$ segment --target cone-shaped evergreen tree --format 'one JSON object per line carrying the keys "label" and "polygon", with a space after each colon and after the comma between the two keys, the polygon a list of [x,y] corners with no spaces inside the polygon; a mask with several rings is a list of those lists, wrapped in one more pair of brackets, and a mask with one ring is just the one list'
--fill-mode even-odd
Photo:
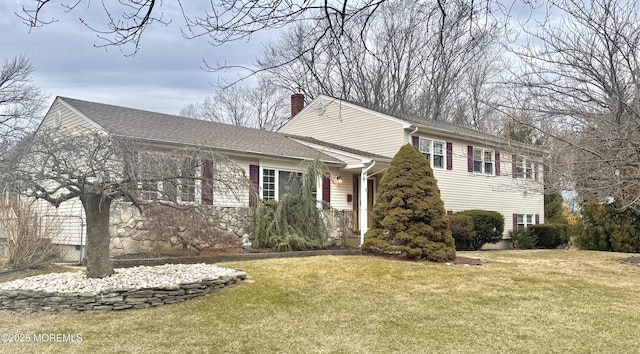
{"label": "cone-shaped evergreen tree", "polygon": [[428,162],[415,146],[407,144],[400,149],[393,159],[390,166],[381,179],[372,216],[372,225],[365,235],[365,241],[362,247],[363,251],[379,254],[392,254],[401,255],[410,259],[425,258],[432,261],[443,262],[455,259],[455,242],[449,227],[449,222],[433,171]]}

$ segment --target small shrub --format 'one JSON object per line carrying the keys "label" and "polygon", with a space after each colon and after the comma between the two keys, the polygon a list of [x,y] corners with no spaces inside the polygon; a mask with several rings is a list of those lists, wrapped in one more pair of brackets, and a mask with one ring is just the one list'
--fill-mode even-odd
{"label": "small shrub", "polygon": [[535,235],[537,239],[537,247],[551,249],[556,248],[563,243],[562,233],[564,229],[563,225],[549,224],[537,224],[535,225],[530,225],[527,229]]}
{"label": "small shrub", "polygon": [[473,220],[476,236],[471,243],[472,249],[477,250],[487,243],[497,243],[502,239],[502,235],[504,231],[504,218],[499,212],[482,210],[468,210],[456,213],[456,215],[469,215]]}
{"label": "small shrub", "polygon": [[449,215],[450,224],[450,228],[453,236],[456,242],[456,250],[467,250],[472,249],[472,244],[476,236],[473,219],[470,215],[460,214]]}
{"label": "small shrub", "polygon": [[537,236],[530,230],[525,228],[521,229],[523,228],[510,231],[509,230],[509,234],[514,248],[523,249],[531,249],[535,247],[537,243]]}

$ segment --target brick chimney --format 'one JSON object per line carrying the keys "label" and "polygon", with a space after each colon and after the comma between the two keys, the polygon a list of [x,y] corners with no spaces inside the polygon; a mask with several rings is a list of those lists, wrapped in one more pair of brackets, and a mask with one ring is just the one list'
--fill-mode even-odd
{"label": "brick chimney", "polygon": [[291,117],[293,117],[299,113],[304,107],[304,94],[300,93],[295,93],[291,95]]}

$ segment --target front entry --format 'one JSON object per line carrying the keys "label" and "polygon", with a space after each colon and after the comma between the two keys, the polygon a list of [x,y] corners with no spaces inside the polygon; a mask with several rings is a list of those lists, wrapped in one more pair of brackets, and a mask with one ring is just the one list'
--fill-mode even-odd
{"label": "front entry", "polygon": [[372,215],[374,202],[375,192],[375,179],[371,178],[367,179],[367,226],[371,228],[372,222]]}

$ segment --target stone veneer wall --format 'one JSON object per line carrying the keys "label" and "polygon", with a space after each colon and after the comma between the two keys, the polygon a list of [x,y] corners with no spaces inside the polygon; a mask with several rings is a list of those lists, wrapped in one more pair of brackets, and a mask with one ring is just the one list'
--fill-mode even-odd
{"label": "stone veneer wall", "polygon": [[[129,203],[122,202],[113,204],[110,215],[111,255],[114,256],[172,250],[218,248],[228,247],[228,243],[233,241],[234,236],[238,245],[249,238],[249,226],[251,222],[250,208],[206,206],[198,206],[197,212],[203,213],[209,221],[211,226],[211,237],[188,237],[186,228],[177,226],[173,231],[165,230],[160,234],[153,232],[151,222],[141,215],[139,211]],[[189,238],[189,244],[185,245],[184,238]],[[227,236],[217,240],[215,236]]]}
{"label": "stone veneer wall", "polygon": [[[136,208],[129,203],[121,202],[113,205],[110,216],[111,256],[118,256],[129,254],[149,253],[173,250],[219,248],[225,248],[235,241],[239,245],[248,242],[249,238],[251,219],[251,210],[247,208],[209,206],[197,206],[197,211],[205,214],[212,226],[207,234],[212,237],[201,237],[189,238],[189,244],[185,245],[182,239],[188,231],[183,228],[177,227],[173,230],[164,229],[162,234],[153,233],[151,221],[145,219]],[[329,243],[342,245],[349,232],[341,214],[332,210],[324,210],[323,214],[330,230]]]}
{"label": "stone veneer wall", "polygon": [[69,311],[74,312],[97,311],[113,311],[146,308],[175,303],[202,296],[215,290],[233,284],[238,280],[246,279],[246,273],[240,273],[236,276],[228,276],[186,284],[170,288],[160,288],[125,290],[115,290],[108,293],[51,293],[31,291],[18,291],[0,290],[0,309],[29,312],[37,312],[41,311],[52,312],[60,312]]}

